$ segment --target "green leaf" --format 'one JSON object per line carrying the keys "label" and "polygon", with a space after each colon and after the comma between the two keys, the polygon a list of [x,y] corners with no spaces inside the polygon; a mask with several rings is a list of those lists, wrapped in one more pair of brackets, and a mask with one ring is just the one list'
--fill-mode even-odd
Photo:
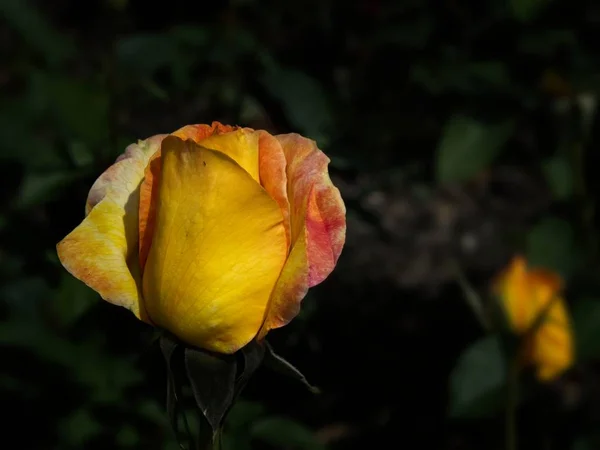
{"label": "green leaf", "polygon": [[529,264],[534,267],[541,267],[558,272],[563,278],[567,279],[573,271],[577,262],[577,255],[575,249],[573,231],[569,223],[561,219],[550,217],[541,221],[529,231],[526,244],[526,257]]}
{"label": "green leaf", "polygon": [[600,300],[590,299],[583,299],[575,303],[572,315],[573,325],[575,333],[576,345],[576,355],[578,361],[586,360],[600,356]]}
{"label": "green leaf", "polygon": [[85,444],[88,441],[102,432],[102,428],[96,419],[92,416],[88,410],[84,409],[78,409],[60,423],[59,430],[62,441],[76,448],[82,448]]}
{"label": "green leaf", "polygon": [[51,26],[43,15],[27,0],[2,0],[0,3],[0,14],[7,23],[18,32],[25,41],[34,49],[44,56],[48,62],[53,64],[62,62],[74,53],[74,45],[66,37],[61,35],[55,30]]}
{"label": "green leaf", "polygon": [[553,193],[554,197],[558,200],[565,200],[571,197],[573,190],[573,172],[570,164],[567,158],[562,155],[554,155],[554,156],[542,162],[542,170],[547,182]]}
{"label": "green leaf", "polygon": [[304,385],[307,389],[313,393],[318,393],[320,392],[318,388],[311,385],[303,374],[295,367],[285,359],[275,353],[273,349],[268,342],[265,341],[266,347],[266,351],[264,360],[265,366],[270,368],[275,371],[294,379]]}
{"label": "green leaf", "polygon": [[475,418],[485,416],[495,412],[502,404],[502,397],[507,375],[507,366],[500,336],[491,335],[477,341],[465,350],[460,357],[450,376],[450,416],[456,418]]}
{"label": "green leaf", "polygon": [[16,199],[16,208],[26,208],[53,200],[55,198],[75,180],[83,174],[65,171],[60,171],[51,173],[29,173],[24,179],[19,193]]}
{"label": "green leaf", "polygon": [[479,173],[490,165],[499,153],[514,131],[514,121],[508,121],[498,124],[485,124],[467,116],[457,115],[451,118],[444,128],[437,150],[436,160],[437,176],[438,181],[442,183],[466,181]]}
{"label": "green leaf", "polygon": [[534,19],[537,14],[549,3],[549,0],[510,0],[510,4],[514,17],[521,21],[526,22]]}
{"label": "green leaf", "polygon": [[282,417],[271,417],[257,421],[251,429],[251,436],[272,446],[279,449],[316,450],[322,450],[326,448],[323,444],[318,441],[311,430],[299,423]]}
{"label": "green leaf", "polygon": [[69,326],[73,324],[96,303],[99,297],[95,292],[83,283],[68,273],[64,272],[61,277],[60,283],[55,293],[54,299],[52,303],[53,308],[56,312],[59,319],[64,326]]}
{"label": "green leaf", "polygon": [[253,421],[263,415],[265,411],[265,407],[260,403],[248,401],[238,401],[233,406],[227,417],[226,425],[226,429],[232,433],[237,432],[247,426]]}
{"label": "green leaf", "polygon": [[276,98],[280,101],[287,117],[292,125],[318,143],[320,147],[326,147],[330,139],[330,134],[333,128],[331,106],[327,100],[328,96],[318,81],[303,73],[296,70],[272,67],[262,79],[265,88]]}

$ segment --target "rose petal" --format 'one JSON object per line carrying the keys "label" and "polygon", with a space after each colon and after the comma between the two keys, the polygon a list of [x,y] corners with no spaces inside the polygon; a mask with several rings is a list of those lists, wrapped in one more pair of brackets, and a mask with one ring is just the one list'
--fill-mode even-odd
{"label": "rose petal", "polygon": [[296,134],[278,135],[287,163],[287,188],[290,205],[291,252],[272,295],[266,319],[259,335],[260,339],[271,329],[283,326],[296,316],[300,308],[300,304],[308,289],[324,280],[335,267],[344,243],[346,230],[345,207],[339,192],[331,182],[327,169],[329,161],[326,155],[319,150],[314,142]]}
{"label": "rose petal", "polygon": [[96,291],[107,301],[130,309],[140,319],[147,320],[140,293],[141,279],[137,256],[139,188],[148,159],[158,148],[163,136],[157,136],[129,146],[123,155],[97,179],[90,191],[86,205],[86,219],[56,246],[60,261],[70,273]]}
{"label": "rose petal", "polygon": [[220,353],[232,353],[248,343],[257,333],[264,319],[269,297],[278,278],[286,258],[287,249],[282,217],[278,205],[252,177],[234,161],[223,153],[204,148],[189,140],[185,142],[175,137],[167,137],[162,144],[162,168],[157,208],[155,233],[143,276],[144,297],[148,313],[154,322],[190,344]]}
{"label": "rose petal", "polygon": [[286,159],[282,147],[277,138],[264,131],[259,130],[259,165],[260,183],[264,188],[278,204],[280,207],[286,231],[287,242],[289,247],[291,241],[290,220],[290,205],[288,200],[287,191]]}
{"label": "rose petal", "polygon": [[[156,200],[158,196],[159,179],[161,170],[160,149],[151,158],[145,171],[144,179],[140,188],[139,223],[139,261],[142,274],[151,245],[154,231],[155,221],[155,214]],[[211,136],[229,133],[238,129],[215,121],[211,125],[201,124],[185,126],[171,134],[184,140],[191,139],[197,143]]]}
{"label": "rose petal", "polygon": [[573,334],[569,318],[564,301],[561,297],[557,297],[553,301],[546,314],[544,321],[535,332],[533,336],[532,360],[536,367],[536,374],[540,380],[545,381],[552,379],[559,375],[573,364],[574,360],[574,351]]}

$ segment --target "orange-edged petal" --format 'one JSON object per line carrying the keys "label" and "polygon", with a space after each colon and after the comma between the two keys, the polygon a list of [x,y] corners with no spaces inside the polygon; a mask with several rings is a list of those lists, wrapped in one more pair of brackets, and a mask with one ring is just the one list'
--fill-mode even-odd
{"label": "orange-edged petal", "polygon": [[155,233],[143,276],[144,300],[149,315],[154,323],[170,331],[184,341],[195,346],[222,353],[233,353],[254,338],[263,322],[271,293],[286,260],[287,250],[285,231],[279,206],[261,186],[240,165],[223,153],[202,147],[190,140],[186,141],[170,136],[163,141],[159,195],[157,200]]}
{"label": "orange-edged petal", "polygon": [[234,131],[240,127],[233,127],[235,126],[224,125],[219,122],[215,121],[210,125],[204,124],[187,125],[179,129],[171,134],[184,140],[191,139],[197,143],[204,139],[205,139],[214,134],[222,134]]}
{"label": "orange-edged petal", "polygon": [[290,206],[291,251],[281,276],[273,292],[267,315],[259,336],[260,339],[271,329],[284,326],[299,312],[301,301],[309,288],[323,281],[335,267],[344,243],[346,230],[345,207],[339,192],[331,182],[327,168],[329,160],[317,147],[314,141],[295,134],[276,136],[282,147],[287,163],[286,173],[287,179],[287,189]]}
{"label": "orange-edged petal", "polygon": [[137,256],[138,236],[138,214],[139,188],[148,159],[158,148],[163,136],[157,136],[129,146],[124,154],[100,176],[91,188],[86,206],[87,215],[83,222],[57,245],[57,250],[60,261],[69,272],[100,294],[103,298],[111,303],[128,308],[140,319],[147,320],[140,292],[141,286],[141,279]]}
{"label": "orange-edged petal", "polygon": [[286,161],[282,146],[277,138],[266,132],[261,130],[259,132],[259,165],[260,183],[264,188],[278,204],[281,210],[286,231],[287,242],[289,247],[291,241],[290,220],[290,205],[288,199],[287,188]]}

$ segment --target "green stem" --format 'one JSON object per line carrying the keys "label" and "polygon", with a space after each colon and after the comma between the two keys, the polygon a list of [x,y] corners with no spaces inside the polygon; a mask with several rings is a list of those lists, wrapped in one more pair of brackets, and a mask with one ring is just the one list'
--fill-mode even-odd
{"label": "green stem", "polygon": [[222,428],[220,427],[214,432],[213,439],[213,443],[211,449],[212,450],[222,450]]}
{"label": "green stem", "polygon": [[517,429],[517,417],[518,395],[518,378],[519,374],[518,369],[518,360],[516,357],[510,366],[507,381],[507,391],[506,414],[505,422],[506,428],[506,450],[517,450],[517,444],[518,438]]}
{"label": "green stem", "polygon": [[463,291],[465,299],[467,303],[473,312],[483,329],[490,332],[491,327],[483,305],[483,301],[476,291],[472,287],[458,264],[455,264],[456,279]]}

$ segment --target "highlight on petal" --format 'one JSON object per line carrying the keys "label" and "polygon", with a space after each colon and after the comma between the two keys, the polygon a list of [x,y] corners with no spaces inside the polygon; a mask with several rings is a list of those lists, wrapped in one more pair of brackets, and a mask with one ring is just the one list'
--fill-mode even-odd
{"label": "highlight on petal", "polygon": [[[145,175],[140,188],[139,223],[139,262],[142,274],[151,245],[154,231],[155,221],[155,210],[156,202],[151,199],[156,198],[158,194],[159,180],[161,168],[161,152],[160,148],[152,157],[149,161],[145,171]],[[235,131],[240,128],[222,124],[216,121],[209,125],[204,124],[188,125],[183,127],[171,134],[182,139],[182,140],[191,139],[197,143],[208,138]],[[167,135],[161,135],[161,140]]]}
{"label": "highlight on petal", "polygon": [[229,133],[213,135],[204,139],[199,142],[203,147],[221,152],[233,159],[236,163],[249,173],[256,182],[259,182],[259,137],[258,133],[248,129],[239,129]]}
{"label": "highlight on petal", "polygon": [[221,152],[205,148],[190,140],[184,141],[171,135],[163,141],[161,171],[156,210],[156,226],[143,277],[143,289],[146,308],[152,321],[190,344],[220,353],[233,353],[254,338],[263,322],[270,296],[287,257],[287,243],[280,208],[267,192],[233,159]]}
{"label": "highlight on petal", "polygon": [[342,250],[346,232],[345,206],[338,190],[331,182],[327,168],[329,160],[317,147],[314,141],[295,134],[276,136],[283,150],[287,163],[286,173],[287,181],[287,189],[290,207],[291,251],[281,276],[273,292],[266,318],[258,338],[264,337],[269,330],[283,326],[296,316],[299,311],[301,302],[309,288],[323,281],[331,272],[335,266]]}
{"label": "highlight on petal", "polygon": [[61,241],[56,247],[60,261],[70,273],[96,291],[108,302],[128,308],[140,319],[147,320],[140,293],[141,279],[137,256],[138,236],[138,214],[139,188],[148,159],[158,148],[163,136],[156,136],[128,147],[123,155],[97,179],[90,191],[86,205],[86,217],[83,222]]}

